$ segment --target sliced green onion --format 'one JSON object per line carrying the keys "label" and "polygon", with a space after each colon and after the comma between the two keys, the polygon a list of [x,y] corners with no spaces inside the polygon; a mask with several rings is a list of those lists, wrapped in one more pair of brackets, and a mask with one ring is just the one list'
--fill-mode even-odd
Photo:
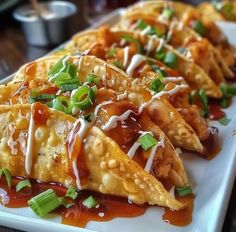
{"label": "sliced green onion", "polygon": [[109,58],[115,57],[117,54],[117,49],[116,48],[112,48],[107,52],[109,53],[107,53]]}
{"label": "sliced green onion", "polygon": [[149,133],[147,133],[139,137],[138,141],[136,142],[140,143],[140,144],[145,151],[146,151],[150,148],[157,144],[157,140]]}
{"label": "sliced green onion", "polygon": [[152,26],[149,32],[148,31],[148,35],[157,35],[157,37],[161,37],[166,33],[163,31],[157,30],[159,29]]}
{"label": "sliced green onion", "polygon": [[236,85],[231,85],[224,83],[223,82],[220,86],[220,88],[224,96],[229,97],[235,96],[236,94]]}
{"label": "sliced green onion", "polygon": [[231,119],[224,117],[218,120],[220,124],[225,126],[229,124],[228,123],[232,120]]}
{"label": "sliced green onion", "polygon": [[90,196],[82,202],[83,205],[90,209],[91,208],[95,207],[97,205],[97,201],[92,197],[94,196]]}
{"label": "sliced green onion", "polygon": [[134,43],[137,49],[137,53],[142,53],[142,47],[140,43],[140,41],[129,35],[123,35],[121,38],[128,42]]}
{"label": "sliced green onion", "polygon": [[161,69],[161,68],[154,64],[152,65],[151,66],[153,71],[156,73],[160,74],[160,76],[161,78],[166,77],[169,75],[164,71],[166,70]]}
{"label": "sliced green onion", "polygon": [[200,99],[203,105],[204,109],[203,116],[208,116],[209,112],[208,107],[208,98],[204,89],[200,89],[198,93]]}
{"label": "sliced green onion", "polygon": [[29,206],[38,216],[43,217],[57,208],[62,205],[62,203],[53,189],[49,189],[32,198],[28,201],[28,204]]}
{"label": "sliced green onion", "polygon": [[191,25],[194,30],[199,34],[202,36],[204,36],[206,33],[206,29],[202,23],[202,22],[198,20],[194,20],[196,21],[193,21],[192,25]]}
{"label": "sliced green onion", "polygon": [[151,81],[150,85],[150,89],[155,92],[157,93],[163,90],[164,89],[164,85],[160,78],[156,78],[156,79]]}
{"label": "sliced green onion", "polygon": [[77,84],[62,84],[60,87],[61,92],[74,91],[72,90],[78,89],[79,85]]}
{"label": "sliced green onion", "polygon": [[67,73],[71,76],[70,77],[75,79],[76,77],[77,79],[77,67],[76,66],[72,64],[68,64],[67,66],[66,73]]}
{"label": "sliced green onion", "polygon": [[55,98],[55,95],[54,94],[38,93],[31,92],[30,95],[31,102],[32,101],[38,101],[51,100]]}
{"label": "sliced green onion", "polygon": [[77,188],[72,187],[68,187],[70,188],[68,189],[65,196],[70,198],[74,200],[78,197],[78,193],[76,189]]}
{"label": "sliced green onion", "polygon": [[84,117],[85,120],[89,122],[92,122],[95,116],[93,112],[90,113]]}
{"label": "sliced green onion", "polygon": [[186,48],[182,47],[178,47],[177,50],[179,53],[183,54],[188,50]]}
{"label": "sliced green onion", "polygon": [[73,80],[68,73],[60,73],[55,80],[56,81],[54,81],[57,86],[60,87],[65,84],[75,84],[79,86],[80,85],[81,85],[80,81],[79,80],[74,78]]}
{"label": "sliced green onion", "polygon": [[224,96],[220,101],[220,104],[221,108],[227,108],[230,104],[230,98]]}
{"label": "sliced green onion", "polygon": [[51,102],[47,102],[46,105],[50,108],[54,107],[53,106],[53,101],[49,101]]}
{"label": "sliced green onion", "polygon": [[16,186],[16,192],[17,192],[26,187],[29,187],[30,189],[31,185],[31,184],[29,180],[28,179],[24,179],[26,180],[23,180],[19,182],[18,183]]}
{"label": "sliced green onion", "polygon": [[183,187],[175,187],[175,193],[177,193],[177,195],[183,197],[184,196],[188,196],[186,195],[192,194],[192,190],[190,186],[187,186]]}
{"label": "sliced green onion", "polygon": [[172,8],[165,8],[162,13],[163,16],[167,19],[171,19],[173,17],[174,13],[174,9]]}
{"label": "sliced green onion", "polygon": [[0,177],[3,175],[5,175],[8,187],[10,189],[12,185],[12,177],[11,173],[8,169],[4,168],[2,169],[0,169]]}
{"label": "sliced green onion", "polygon": [[123,71],[124,68],[122,64],[117,60],[114,60],[113,64],[120,69],[122,69]]}
{"label": "sliced green onion", "polygon": [[164,63],[168,66],[172,68],[175,68],[177,64],[178,60],[177,55],[174,53],[170,51],[168,51],[165,55],[164,59]]}
{"label": "sliced green onion", "polygon": [[62,198],[59,198],[60,201],[64,207],[68,209],[69,208],[70,208],[76,204],[73,202],[68,202],[66,198],[64,197],[60,197]]}
{"label": "sliced green onion", "polygon": [[196,91],[191,91],[191,93],[189,95],[189,102],[191,105],[194,104],[194,98],[196,95]]}
{"label": "sliced green onion", "polygon": [[97,75],[93,74],[88,74],[86,77],[86,81],[90,83],[98,84],[100,80],[100,79]]}
{"label": "sliced green onion", "polygon": [[93,101],[95,96],[95,88],[90,88],[89,86],[85,85],[83,86],[82,86],[77,90],[73,94],[71,98],[73,106],[82,110],[84,110],[88,108],[93,105]]}
{"label": "sliced green onion", "polygon": [[136,26],[138,28],[142,30],[145,29],[148,25],[141,19],[137,21]]}
{"label": "sliced green onion", "polygon": [[49,78],[52,78],[53,77],[60,72],[64,72],[66,70],[68,62],[64,60],[68,58],[66,57],[64,57],[56,63],[49,71],[48,74]]}
{"label": "sliced green onion", "polygon": [[156,51],[154,55],[154,58],[158,60],[163,60],[165,57],[165,53],[162,48],[160,51]]}
{"label": "sliced green onion", "polygon": [[56,97],[53,101],[53,105],[52,108],[66,113],[69,114],[71,114],[72,109],[72,105],[67,97],[63,96],[58,96],[60,97]]}

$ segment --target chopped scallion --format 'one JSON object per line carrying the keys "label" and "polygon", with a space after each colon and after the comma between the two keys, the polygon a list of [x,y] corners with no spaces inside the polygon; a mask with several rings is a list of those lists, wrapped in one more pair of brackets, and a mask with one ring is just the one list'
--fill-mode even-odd
{"label": "chopped scallion", "polygon": [[89,86],[85,85],[83,86],[82,86],[77,90],[75,91],[71,97],[72,102],[73,106],[82,110],[84,110],[88,108],[93,105],[93,101],[96,93],[96,89],[94,88],[90,88]]}
{"label": "chopped scallion", "polygon": [[198,20],[194,20],[196,21],[193,21],[191,25],[194,30],[199,34],[202,36],[204,36],[206,33],[206,29],[202,23],[202,22]]}
{"label": "chopped scallion", "polygon": [[232,120],[231,119],[224,117],[220,119],[219,118],[219,122],[220,124],[225,126],[229,124],[228,123]]}
{"label": "chopped scallion", "polygon": [[164,71],[166,70],[164,70],[156,65],[157,64],[152,64],[151,66],[153,71],[156,73],[160,74],[160,76],[161,78],[166,77],[169,75]]}
{"label": "chopped scallion", "polygon": [[158,60],[163,60],[165,57],[165,52],[161,49],[160,51],[156,51],[154,55],[154,58]]}
{"label": "chopped scallion", "polygon": [[179,53],[183,54],[188,50],[184,47],[178,47],[177,50]]}
{"label": "chopped scallion", "polygon": [[43,93],[39,94],[41,93],[35,93],[31,91],[30,96],[31,101],[35,102],[36,101],[42,101],[51,100],[55,98],[55,95],[53,94],[49,94]]}
{"label": "chopped scallion", "polygon": [[114,60],[113,64],[118,68],[123,70],[124,68],[122,64],[117,60]]}
{"label": "chopped scallion", "polygon": [[162,13],[163,16],[167,19],[171,19],[173,17],[174,13],[174,9],[172,8],[165,8]]}
{"label": "chopped scallion", "polygon": [[227,108],[230,104],[230,98],[225,96],[220,100],[220,104],[221,108]]}
{"label": "chopped scallion", "polygon": [[117,54],[117,49],[115,48],[111,48],[108,52],[107,54],[109,58],[115,57]]}
{"label": "chopped scallion", "polygon": [[82,202],[83,205],[90,209],[91,208],[95,207],[97,205],[97,201],[92,197],[94,196],[90,196]]}
{"label": "chopped scallion", "polygon": [[123,35],[121,38],[128,42],[134,43],[137,49],[137,53],[141,53],[142,51],[142,47],[139,40],[134,38],[135,37],[133,37],[129,35]]}
{"label": "chopped scallion", "polygon": [[86,81],[90,83],[98,84],[100,80],[100,79],[97,75],[93,74],[88,74],[86,77]]}
{"label": "chopped scallion", "polygon": [[69,114],[71,114],[72,109],[72,105],[67,97],[63,96],[58,96],[60,97],[56,97],[53,101],[53,105],[52,108],[66,113]]}
{"label": "chopped scallion", "polygon": [[0,170],[0,177],[3,175],[5,175],[8,187],[10,189],[12,185],[12,176],[9,170],[5,168],[1,169]]}
{"label": "chopped scallion", "polygon": [[76,189],[77,188],[72,187],[68,187],[70,188],[68,189],[65,196],[70,198],[74,200],[78,197],[78,193]]}
{"label": "chopped scallion", "polygon": [[235,96],[236,94],[236,85],[232,85],[224,83],[223,82],[220,86],[220,88],[224,96],[229,97]]}
{"label": "chopped scallion", "polygon": [[26,187],[31,187],[31,184],[29,180],[28,179],[24,179],[26,180],[23,180],[17,183],[16,188],[16,192],[17,192]]}
{"label": "chopped scallion", "polygon": [[137,21],[136,26],[138,28],[142,30],[145,29],[148,25],[141,19]]}
{"label": "chopped scallion", "polygon": [[61,92],[73,91],[74,90],[78,88],[80,86],[77,84],[62,84],[60,87]]}
{"label": "chopped scallion", "polygon": [[62,205],[62,203],[53,189],[49,189],[35,196],[28,201],[28,204],[29,206],[38,216],[43,217],[57,208]]}
{"label": "chopped scallion", "polygon": [[183,197],[184,196],[188,196],[186,195],[192,194],[192,190],[190,186],[186,186],[184,187],[175,187],[175,193],[179,196]]}
{"label": "chopped scallion", "polygon": [[170,51],[168,51],[165,55],[164,60],[163,60],[166,65],[172,68],[175,68],[177,64],[178,60],[177,55],[174,53]]}
{"label": "chopped scallion", "polygon": [[146,151],[150,148],[157,144],[157,140],[149,133],[147,133],[139,137],[138,141],[136,142],[140,143],[140,144],[145,151]]}
{"label": "chopped scallion", "polygon": [[203,111],[204,109],[203,113],[204,114],[202,115],[207,117],[209,113],[208,106],[208,98],[204,89],[202,88],[201,88],[198,93],[200,99],[203,105]]}
{"label": "chopped scallion", "polygon": [[164,85],[160,78],[156,78],[156,79],[151,81],[150,85],[150,89],[155,92],[157,93],[163,90],[164,89]]}

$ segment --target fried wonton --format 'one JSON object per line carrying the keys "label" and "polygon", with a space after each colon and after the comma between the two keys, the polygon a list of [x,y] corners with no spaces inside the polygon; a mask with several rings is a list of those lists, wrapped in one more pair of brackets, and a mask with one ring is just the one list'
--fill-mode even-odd
{"label": "fried wonton", "polygon": [[50,109],[46,106],[40,103],[28,105],[0,106],[0,128],[1,132],[0,143],[1,150],[0,163],[0,168],[6,168],[15,176],[21,176],[29,178],[33,178],[45,182],[57,182],[67,187],[74,186],[80,189],[85,189],[97,191],[102,193],[126,197],[137,204],[147,203],[152,205],[156,204],[162,206],[166,206],[178,211],[184,205],[171,197],[159,181],[144,170],[124,153],[120,149],[118,145],[104,134],[99,128],[89,125],[82,119],[77,120],[73,117],[64,113]]}

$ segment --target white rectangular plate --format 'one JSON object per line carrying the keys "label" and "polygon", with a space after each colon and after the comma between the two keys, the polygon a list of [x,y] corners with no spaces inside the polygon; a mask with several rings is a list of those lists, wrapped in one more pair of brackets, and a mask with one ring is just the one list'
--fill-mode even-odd
{"label": "white rectangular plate", "polygon": [[[51,232],[56,232],[60,231],[67,232],[74,232],[72,231],[83,232],[95,231],[102,232],[121,232],[119,231],[129,232],[133,231],[138,232],[191,232],[201,232],[205,231],[212,232],[220,232],[222,227],[236,172],[236,136],[233,136],[233,132],[236,128],[236,97],[230,108],[226,110],[227,115],[232,121],[226,126],[222,126],[217,122],[211,122],[211,125],[219,127],[219,133],[222,146],[221,152],[212,160],[208,161],[191,154],[185,154],[181,155],[183,159],[193,190],[196,195],[194,204],[193,219],[191,224],[185,227],[178,227],[170,225],[162,221],[163,208],[154,207],[149,208],[143,216],[132,218],[117,218],[108,222],[89,222],[86,229],[60,224],[60,217],[56,216],[46,220],[38,217],[28,208],[11,209],[0,206],[0,224],[6,226],[26,231],[43,232],[49,228]],[[104,21],[100,24],[113,24],[118,20],[121,10],[114,12]],[[4,80],[6,84],[9,78]]]}

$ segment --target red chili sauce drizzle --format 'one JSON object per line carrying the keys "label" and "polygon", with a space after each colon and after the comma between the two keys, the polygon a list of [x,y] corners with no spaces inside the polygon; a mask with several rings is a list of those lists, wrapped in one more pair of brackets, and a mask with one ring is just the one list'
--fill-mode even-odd
{"label": "red chili sauce drizzle", "polygon": [[220,102],[213,101],[215,102],[211,102],[209,105],[209,119],[212,120],[218,120],[224,117],[225,117],[225,112],[222,111],[220,106],[219,103]]}

